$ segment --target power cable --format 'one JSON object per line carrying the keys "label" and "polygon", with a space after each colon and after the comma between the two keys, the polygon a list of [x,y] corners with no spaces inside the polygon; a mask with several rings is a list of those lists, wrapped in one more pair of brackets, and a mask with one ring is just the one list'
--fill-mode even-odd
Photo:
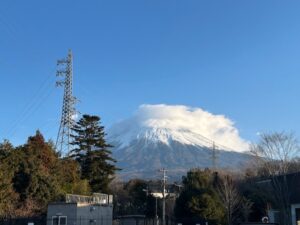
{"label": "power cable", "polygon": [[[53,74],[55,70],[53,70],[43,81],[33,96],[29,100],[25,105],[24,109],[23,109],[18,117],[12,122],[10,127],[7,129],[5,133],[8,134],[8,137],[12,135],[21,122],[24,122],[25,118],[26,118],[34,112],[33,109],[37,109],[42,103],[50,94],[50,93],[46,91],[50,89],[49,88],[50,84],[54,84],[52,83],[55,82],[51,80],[52,77],[54,81],[54,78]],[[53,88],[52,92],[55,89]],[[45,95],[46,93],[46,97],[45,99]]]}

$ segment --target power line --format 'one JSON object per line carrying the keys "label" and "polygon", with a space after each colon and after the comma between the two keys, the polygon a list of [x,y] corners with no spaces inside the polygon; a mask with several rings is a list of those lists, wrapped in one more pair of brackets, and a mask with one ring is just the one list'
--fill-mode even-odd
{"label": "power line", "polygon": [[207,136],[201,135],[203,134],[199,134],[193,133],[196,135],[204,142],[207,144],[209,145],[207,146],[211,146],[215,145],[215,147],[217,147],[221,149],[233,151],[236,151],[233,148],[226,146],[217,142],[216,141],[206,137]]}
{"label": "power line", "polygon": [[35,93],[24,106],[23,110],[21,110],[21,112],[17,118],[10,123],[12,125],[5,131],[3,136],[5,136],[9,138],[14,135],[18,128],[20,124],[25,122],[28,118],[34,114],[46,100],[53,91],[55,89],[53,89],[49,91],[49,87],[53,81],[51,79],[53,72],[53,70],[50,75],[45,78]]}
{"label": "power line", "polygon": [[16,29],[14,25],[10,22],[4,18],[4,15],[2,11],[0,11],[0,24],[4,25],[1,27],[6,27],[8,32],[14,40],[17,40]]}

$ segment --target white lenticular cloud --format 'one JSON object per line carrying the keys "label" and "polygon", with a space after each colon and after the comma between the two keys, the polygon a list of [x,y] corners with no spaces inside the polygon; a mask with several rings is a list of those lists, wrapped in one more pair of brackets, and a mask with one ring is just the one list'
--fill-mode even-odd
{"label": "white lenticular cloud", "polygon": [[239,136],[239,133],[233,122],[228,118],[223,115],[215,115],[200,108],[194,108],[182,105],[164,105],[166,104],[152,105],[145,104],[140,106],[134,115],[130,118],[115,124],[109,132],[112,136],[121,138],[123,142],[129,142],[138,136],[139,136],[142,130],[152,129],[157,130],[161,129],[168,130],[177,134],[181,132],[190,133],[194,135],[200,135],[212,140],[219,144],[240,152],[248,150],[249,144]]}

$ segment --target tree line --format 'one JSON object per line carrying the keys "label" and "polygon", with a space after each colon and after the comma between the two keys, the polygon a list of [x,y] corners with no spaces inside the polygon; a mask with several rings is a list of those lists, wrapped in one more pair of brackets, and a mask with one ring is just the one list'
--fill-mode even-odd
{"label": "tree line", "polygon": [[[242,222],[261,222],[262,218],[268,216],[268,210],[273,209],[278,210],[280,224],[288,225],[291,224],[291,206],[292,196],[300,185],[300,161],[299,156],[300,150],[298,141],[294,134],[282,132],[276,132],[268,134],[262,134],[258,143],[251,146],[249,154],[253,155],[250,165],[238,171],[231,171],[223,169],[216,170],[195,168],[188,171],[186,175],[182,177],[181,187],[175,198],[167,198],[167,218],[183,224],[192,224],[208,222],[211,224],[225,224],[229,225],[238,224]],[[126,182],[113,183],[116,195],[115,213],[118,215],[135,214],[143,214],[154,219],[155,211],[155,200],[153,196],[146,195],[145,189],[149,189],[149,181],[139,179]],[[159,216],[162,217],[161,204],[161,200],[159,200],[158,211]]]}
{"label": "tree line", "polygon": [[109,193],[109,185],[118,169],[115,165],[115,161],[111,156],[110,145],[106,143],[104,129],[98,116],[83,115],[73,128],[73,149],[69,155],[62,157],[56,150],[52,141],[46,141],[40,131],[37,131],[35,135],[29,137],[26,143],[22,145],[14,147],[8,140],[4,140],[0,145],[0,217],[20,217],[40,215],[46,213],[47,204],[52,201],[60,201],[64,199],[66,193],[88,195],[94,192],[98,192]]}
{"label": "tree line", "polygon": [[[68,156],[62,157],[56,150],[52,141],[46,141],[39,130],[35,135],[29,137],[25,144],[18,146],[13,146],[7,139],[0,144],[0,217],[25,217],[45,214],[48,202],[64,200],[65,193],[88,195],[94,192],[114,194],[114,216],[133,214],[143,214],[150,218],[154,218],[156,209],[161,218],[161,200],[156,206],[156,198],[146,193],[149,188],[149,180],[135,179],[125,182],[118,180],[115,173],[120,169],[116,167],[116,160],[112,157],[110,144],[106,142],[104,129],[98,116],[83,115],[73,128],[73,149]],[[183,221],[187,218],[208,221],[212,224],[237,224],[243,221],[259,221],[262,217],[267,215],[267,211],[270,207],[278,209],[282,212],[282,224],[288,225],[290,220],[290,190],[285,175],[291,173],[300,171],[299,151],[299,143],[292,133],[274,133],[262,135],[259,142],[251,147],[251,154],[253,158],[253,165],[238,172],[222,170],[200,169],[192,169],[182,178],[180,187],[175,197],[166,199],[168,219],[173,219],[177,221]],[[265,179],[271,179],[270,185],[264,187],[258,182]],[[160,181],[151,181],[159,185]]]}

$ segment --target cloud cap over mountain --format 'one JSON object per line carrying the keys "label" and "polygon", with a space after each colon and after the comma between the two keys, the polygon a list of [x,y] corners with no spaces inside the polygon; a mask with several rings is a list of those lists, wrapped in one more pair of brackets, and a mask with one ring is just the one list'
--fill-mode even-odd
{"label": "cloud cap over mountain", "polygon": [[234,122],[225,116],[223,115],[215,115],[200,108],[195,108],[182,105],[170,105],[160,104],[154,105],[144,104],[139,107],[132,117],[121,121],[111,127],[108,132],[109,139],[118,140],[124,147],[132,141],[142,137],[155,141],[168,142],[168,139],[172,139],[185,144],[208,145],[203,140],[207,139],[212,140],[218,145],[226,146],[230,149],[241,152],[248,150],[249,144],[239,136],[238,129],[234,126]]}

